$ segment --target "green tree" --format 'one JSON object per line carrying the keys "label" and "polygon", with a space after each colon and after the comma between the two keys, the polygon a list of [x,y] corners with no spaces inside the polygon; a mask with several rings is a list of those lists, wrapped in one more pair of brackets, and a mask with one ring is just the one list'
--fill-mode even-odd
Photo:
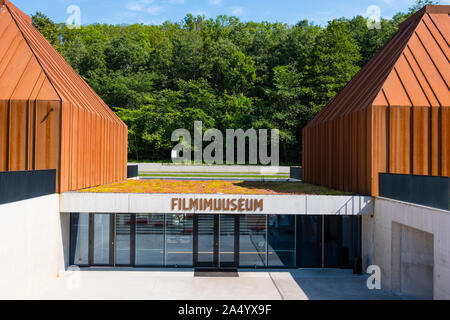
{"label": "green tree", "polygon": [[170,138],[172,131],[179,128],[193,129],[193,121],[202,121],[204,130],[214,127],[223,131],[228,128],[280,129],[281,162],[299,164],[301,160],[301,130],[345,85],[355,74],[392,36],[404,20],[424,5],[435,2],[420,0],[406,12],[397,14],[391,19],[381,19],[381,29],[368,29],[366,18],[359,16],[349,19],[342,18],[331,21],[324,28],[303,20],[294,25],[280,23],[241,21],[236,17],[221,15],[214,19],[207,19],[203,16],[188,15],[180,23],[165,22],[160,25],[131,24],[125,25],[92,24],[70,29],[64,24],[56,24],[40,12],[33,16],[33,23],[100,96],[129,126],[129,154],[131,159],[150,160],[169,160],[173,144]]}
{"label": "green tree", "polygon": [[307,60],[307,65],[302,75],[302,82],[304,86],[304,98],[311,106],[317,112],[331,100],[348,82],[359,70],[359,62],[361,58],[360,49],[356,41],[350,34],[345,22],[337,20],[333,20],[328,25],[316,38],[313,48]]}
{"label": "green tree", "polygon": [[219,91],[226,91],[234,93],[242,92],[244,94],[248,92],[256,79],[256,75],[254,66],[254,62],[251,58],[246,56],[229,40],[219,39],[218,41],[208,43],[204,62],[202,65],[202,75],[207,75],[207,78],[213,83]]}
{"label": "green tree", "polygon": [[36,14],[32,15],[32,23],[34,27],[38,29],[41,34],[56,48],[59,49],[60,44],[60,40],[59,36],[58,27],[53,21],[44,14],[38,11]]}

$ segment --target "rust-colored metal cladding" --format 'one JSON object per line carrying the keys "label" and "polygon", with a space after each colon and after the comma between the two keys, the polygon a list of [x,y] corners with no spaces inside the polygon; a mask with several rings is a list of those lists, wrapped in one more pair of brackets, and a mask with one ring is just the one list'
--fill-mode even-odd
{"label": "rust-colored metal cladding", "polygon": [[127,145],[127,127],[33,26],[29,17],[7,0],[0,0],[0,171],[51,169],[57,169],[57,191],[62,192],[100,185],[126,179]]}
{"label": "rust-colored metal cladding", "polygon": [[450,6],[438,6],[430,5],[423,8],[403,23],[396,34],[360,71],[346,86],[303,130],[303,174],[305,182],[326,186],[342,190],[364,194],[378,195],[378,176],[380,172],[439,176],[450,176],[450,47]]}

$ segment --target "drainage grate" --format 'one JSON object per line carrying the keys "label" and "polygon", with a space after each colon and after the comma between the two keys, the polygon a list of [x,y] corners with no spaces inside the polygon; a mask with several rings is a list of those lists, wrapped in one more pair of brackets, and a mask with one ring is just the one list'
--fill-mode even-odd
{"label": "drainage grate", "polygon": [[196,268],[194,271],[194,277],[239,277],[239,275],[237,271],[237,269],[212,269],[200,268]]}

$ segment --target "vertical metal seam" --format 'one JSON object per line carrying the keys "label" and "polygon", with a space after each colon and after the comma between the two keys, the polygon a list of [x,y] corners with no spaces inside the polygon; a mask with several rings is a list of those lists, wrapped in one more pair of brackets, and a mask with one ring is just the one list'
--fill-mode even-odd
{"label": "vertical metal seam", "polygon": [[419,41],[423,48],[430,60],[437,72],[440,76],[442,82],[448,87],[447,83],[441,72],[440,68],[438,68],[438,67],[434,61],[420,37],[417,33],[418,32],[414,32],[414,33]]}
{"label": "vertical metal seam", "polygon": [[[163,250],[162,265],[165,266],[167,265],[167,258],[166,260],[167,252],[167,247],[166,243],[167,239],[167,214],[163,214]],[[136,224],[136,229],[137,227],[137,222]]]}
{"label": "vertical metal seam", "polygon": [[321,230],[322,228],[321,236],[322,240],[321,238],[322,244],[321,249],[322,258],[321,256],[322,264],[322,268],[325,268],[325,217],[323,214],[321,217]]}
{"label": "vertical metal seam", "polygon": [[30,120],[29,117],[30,101],[28,100],[26,100],[26,112],[25,131],[25,170],[29,170],[28,160],[29,156],[29,124]]}
{"label": "vertical metal seam", "polygon": [[58,141],[59,147],[58,145],[59,150],[58,155],[58,167],[57,174],[58,174],[57,178],[58,182],[58,190],[56,191],[60,192],[63,190],[62,185],[62,142],[63,136],[62,127],[63,119],[62,114],[63,116],[63,103],[61,99],[59,102],[60,111],[59,109],[59,130]]}
{"label": "vertical metal seam", "polygon": [[6,133],[7,131],[6,138],[6,171],[10,171],[10,127],[11,127],[10,120],[10,116],[11,100],[8,100],[7,105],[7,113],[6,111],[7,117],[7,124]]}
{"label": "vertical metal seam", "polygon": [[390,173],[391,172],[391,168],[390,164],[391,160],[391,154],[390,150],[391,144],[390,134],[391,116],[390,114],[391,110],[391,106],[389,101],[387,98],[386,94],[383,89],[381,90],[388,104],[387,108],[386,109],[386,169],[386,173]]}

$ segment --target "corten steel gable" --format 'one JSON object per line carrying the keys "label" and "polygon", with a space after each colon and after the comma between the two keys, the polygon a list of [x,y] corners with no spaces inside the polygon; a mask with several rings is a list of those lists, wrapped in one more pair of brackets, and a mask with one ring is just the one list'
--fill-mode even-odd
{"label": "corten steel gable", "polygon": [[450,79],[449,50],[450,32],[450,6],[425,6],[401,25],[397,33],[360,71],[332,101],[303,129],[303,181],[362,194],[378,195],[378,173],[391,173],[442,176],[450,176],[450,95],[449,87]]}
{"label": "corten steel gable", "polygon": [[0,171],[12,171],[50,169],[57,169],[57,191],[64,192],[114,182],[126,179],[127,171],[127,127],[36,29],[32,26],[31,19],[7,0],[0,0]]}

